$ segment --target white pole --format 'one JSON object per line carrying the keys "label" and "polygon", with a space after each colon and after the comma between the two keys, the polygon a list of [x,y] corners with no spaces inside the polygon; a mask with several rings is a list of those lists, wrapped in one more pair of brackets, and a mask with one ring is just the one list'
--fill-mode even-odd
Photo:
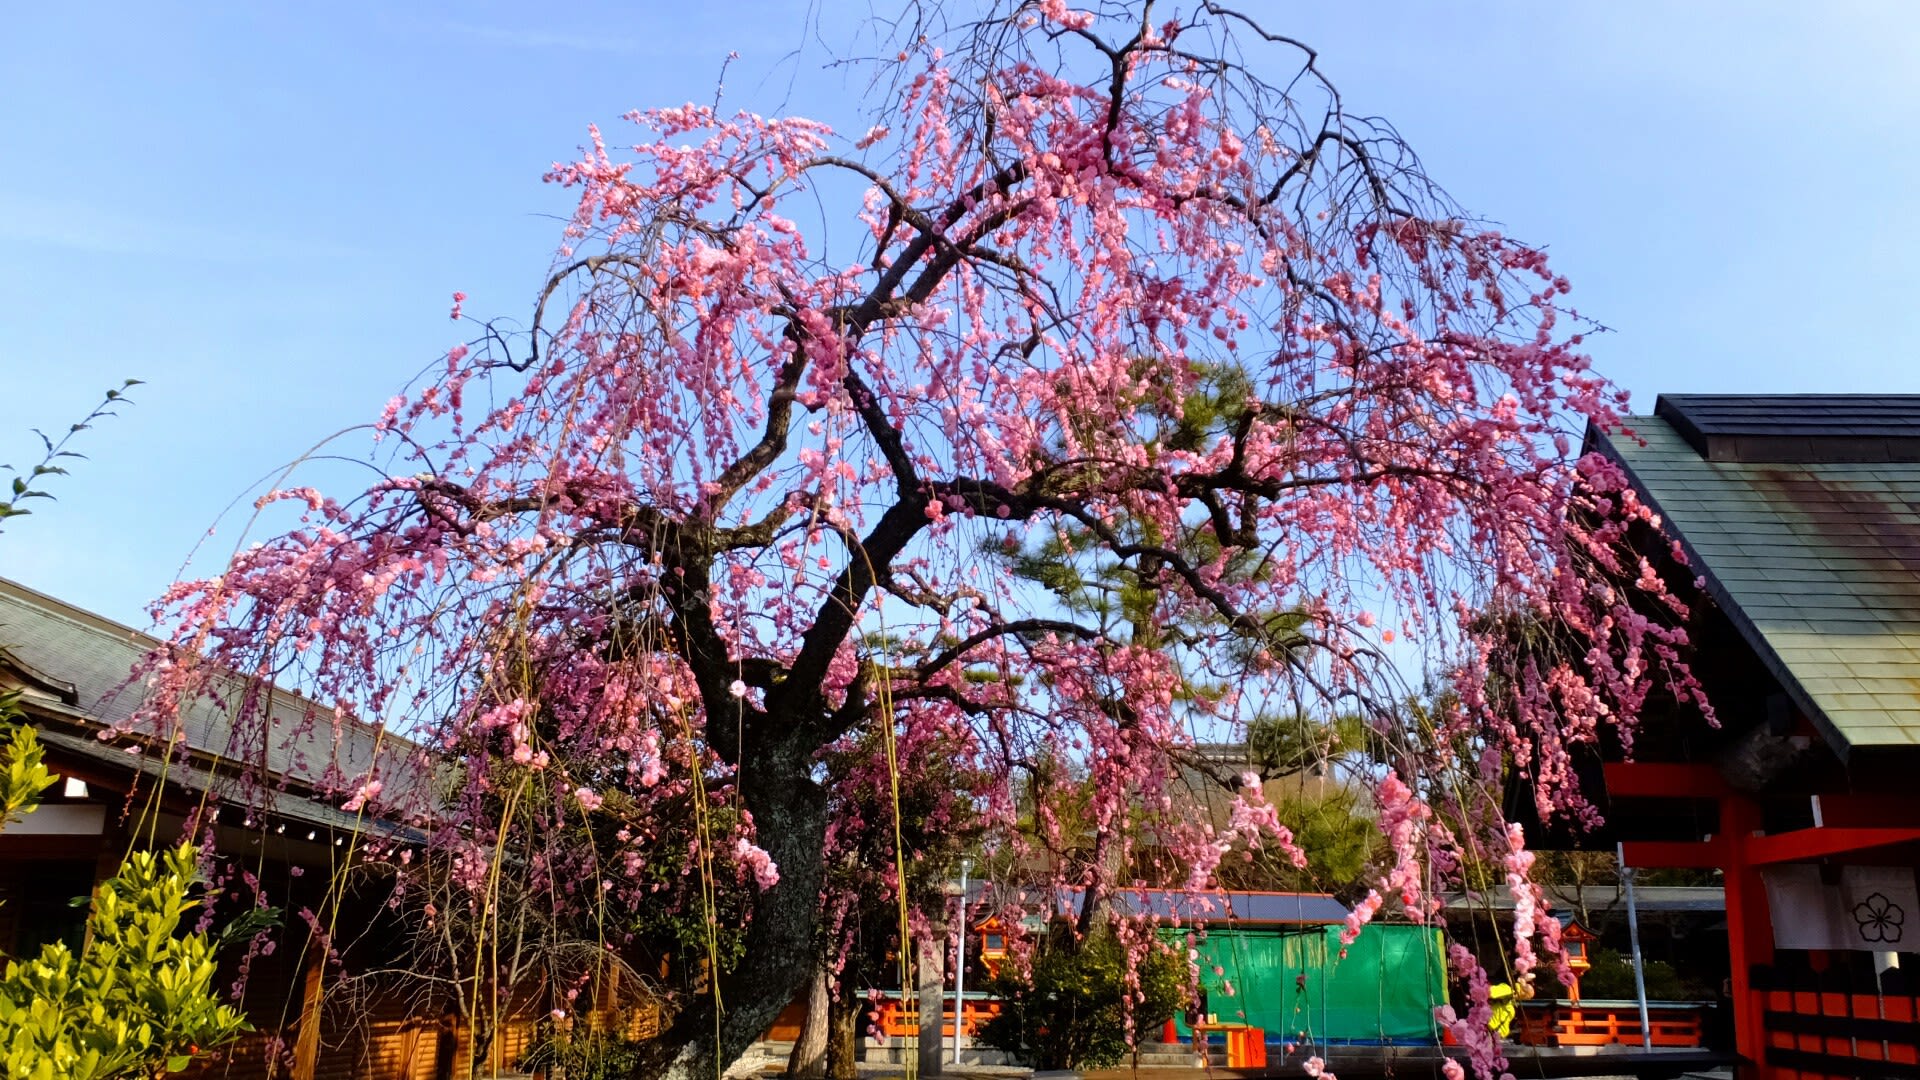
{"label": "white pole", "polygon": [[963,857],[961,863],[958,927],[958,941],[955,976],[955,1020],[953,1036],[953,1065],[959,1066],[962,1045],[964,1021],[964,984],[966,964],[966,945],[969,932],[968,919],[968,879],[969,861]]}
{"label": "white pole", "polygon": [[1651,1038],[1649,1014],[1637,917],[1637,911],[1633,881],[1635,873],[1624,862],[1624,845],[1617,845],[1619,870],[1624,887],[1629,925],[1632,959],[1643,1048],[1651,1050]]}

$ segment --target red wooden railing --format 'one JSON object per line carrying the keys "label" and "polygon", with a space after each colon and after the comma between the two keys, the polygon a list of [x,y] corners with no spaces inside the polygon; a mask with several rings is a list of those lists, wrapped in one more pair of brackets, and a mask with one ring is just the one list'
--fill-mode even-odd
{"label": "red wooden railing", "polygon": [[[1519,1011],[1517,1036],[1521,1043],[1544,1046],[1643,1046],[1637,1002],[1585,1002],[1578,1004],[1537,1001],[1524,1003]],[[1665,1048],[1697,1048],[1703,1045],[1702,1008],[1694,1005],[1649,1004],[1650,1045]]]}
{"label": "red wooden railing", "polygon": [[[875,1007],[875,1024],[881,1034],[889,1038],[897,1038],[918,1034],[918,1010],[893,997],[880,1001]],[[964,1003],[964,1034],[972,1038],[986,1020],[999,1014],[1002,1005],[996,1001],[979,1001],[969,1000]],[[944,1038],[953,1036],[954,1014],[950,1007],[943,1010],[941,1031]]]}

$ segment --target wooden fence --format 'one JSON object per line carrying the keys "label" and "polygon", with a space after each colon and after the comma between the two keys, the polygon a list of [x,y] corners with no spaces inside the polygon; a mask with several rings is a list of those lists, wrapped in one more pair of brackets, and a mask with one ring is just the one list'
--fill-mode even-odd
{"label": "wooden fence", "polygon": [[[1638,1004],[1630,1001],[1587,1001],[1577,1004],[1547,1001],[1524,1002],[1518,1016],[1518,1042],[1540,1046],[1645,1046],[1642,1038]],[[1703,1046],[1703,1006],[1694,1003],[1662,1002],[1649,1003],[1648,1015],[1651,1046],[1661,1048],[1697,1048]]]}

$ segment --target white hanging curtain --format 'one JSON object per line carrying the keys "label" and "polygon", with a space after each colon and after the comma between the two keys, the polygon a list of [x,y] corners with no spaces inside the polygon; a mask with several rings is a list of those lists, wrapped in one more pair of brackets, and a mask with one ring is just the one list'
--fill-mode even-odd
{"label": "white hanging curtain", "polygon": [[1763,868],[1776,948],[1797,950],[1834,949],[1880,952],[1913,950],[1920,934],[1920,896],[1913,867],[1841,867],[1836,884],[1830,874],[1824,879],[1819,865],[1791,864]]}

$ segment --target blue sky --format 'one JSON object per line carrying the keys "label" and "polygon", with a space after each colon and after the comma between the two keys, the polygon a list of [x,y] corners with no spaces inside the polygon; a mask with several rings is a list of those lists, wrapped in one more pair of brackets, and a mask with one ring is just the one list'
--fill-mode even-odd
{"label": "blue sky", "polygon": [[[87,463],[0,538],[0,574],[134,623],[229,503],[272,469],[339,429],[374,418],[390,394],[458,337],[445,318],[451,291],[465,290],[470,314],[524,314],[551,255],[568,200],[539,181],[548,163],[572,156],[591,121],[612,129],[626,109],[708,99],[729,50],[728,103],[765,112],[798,112],[861,131],[858,76],[821,69],[865,1],[819,13],[799,0],[707,0],[699,4],[442,5],[52,4],[15,6],[0,49],[0,372],[8,416],[0,431],[0,460],[21,464],[35,448],[27,426],[62,427],[123,377],[144,378],[135,407],[86,436]],[[1581,309],[1616,331],[1590,341],[1598,365],[1648,406],[1658,391],[1920,392],[1920,306],[1909,297],[1920,276],[1920,10],[1903,3],[1503,3],[1250,3],[1276,28],[1315,44],[1351,109],[1390,118],[1462,205],[1551,250]]]}

